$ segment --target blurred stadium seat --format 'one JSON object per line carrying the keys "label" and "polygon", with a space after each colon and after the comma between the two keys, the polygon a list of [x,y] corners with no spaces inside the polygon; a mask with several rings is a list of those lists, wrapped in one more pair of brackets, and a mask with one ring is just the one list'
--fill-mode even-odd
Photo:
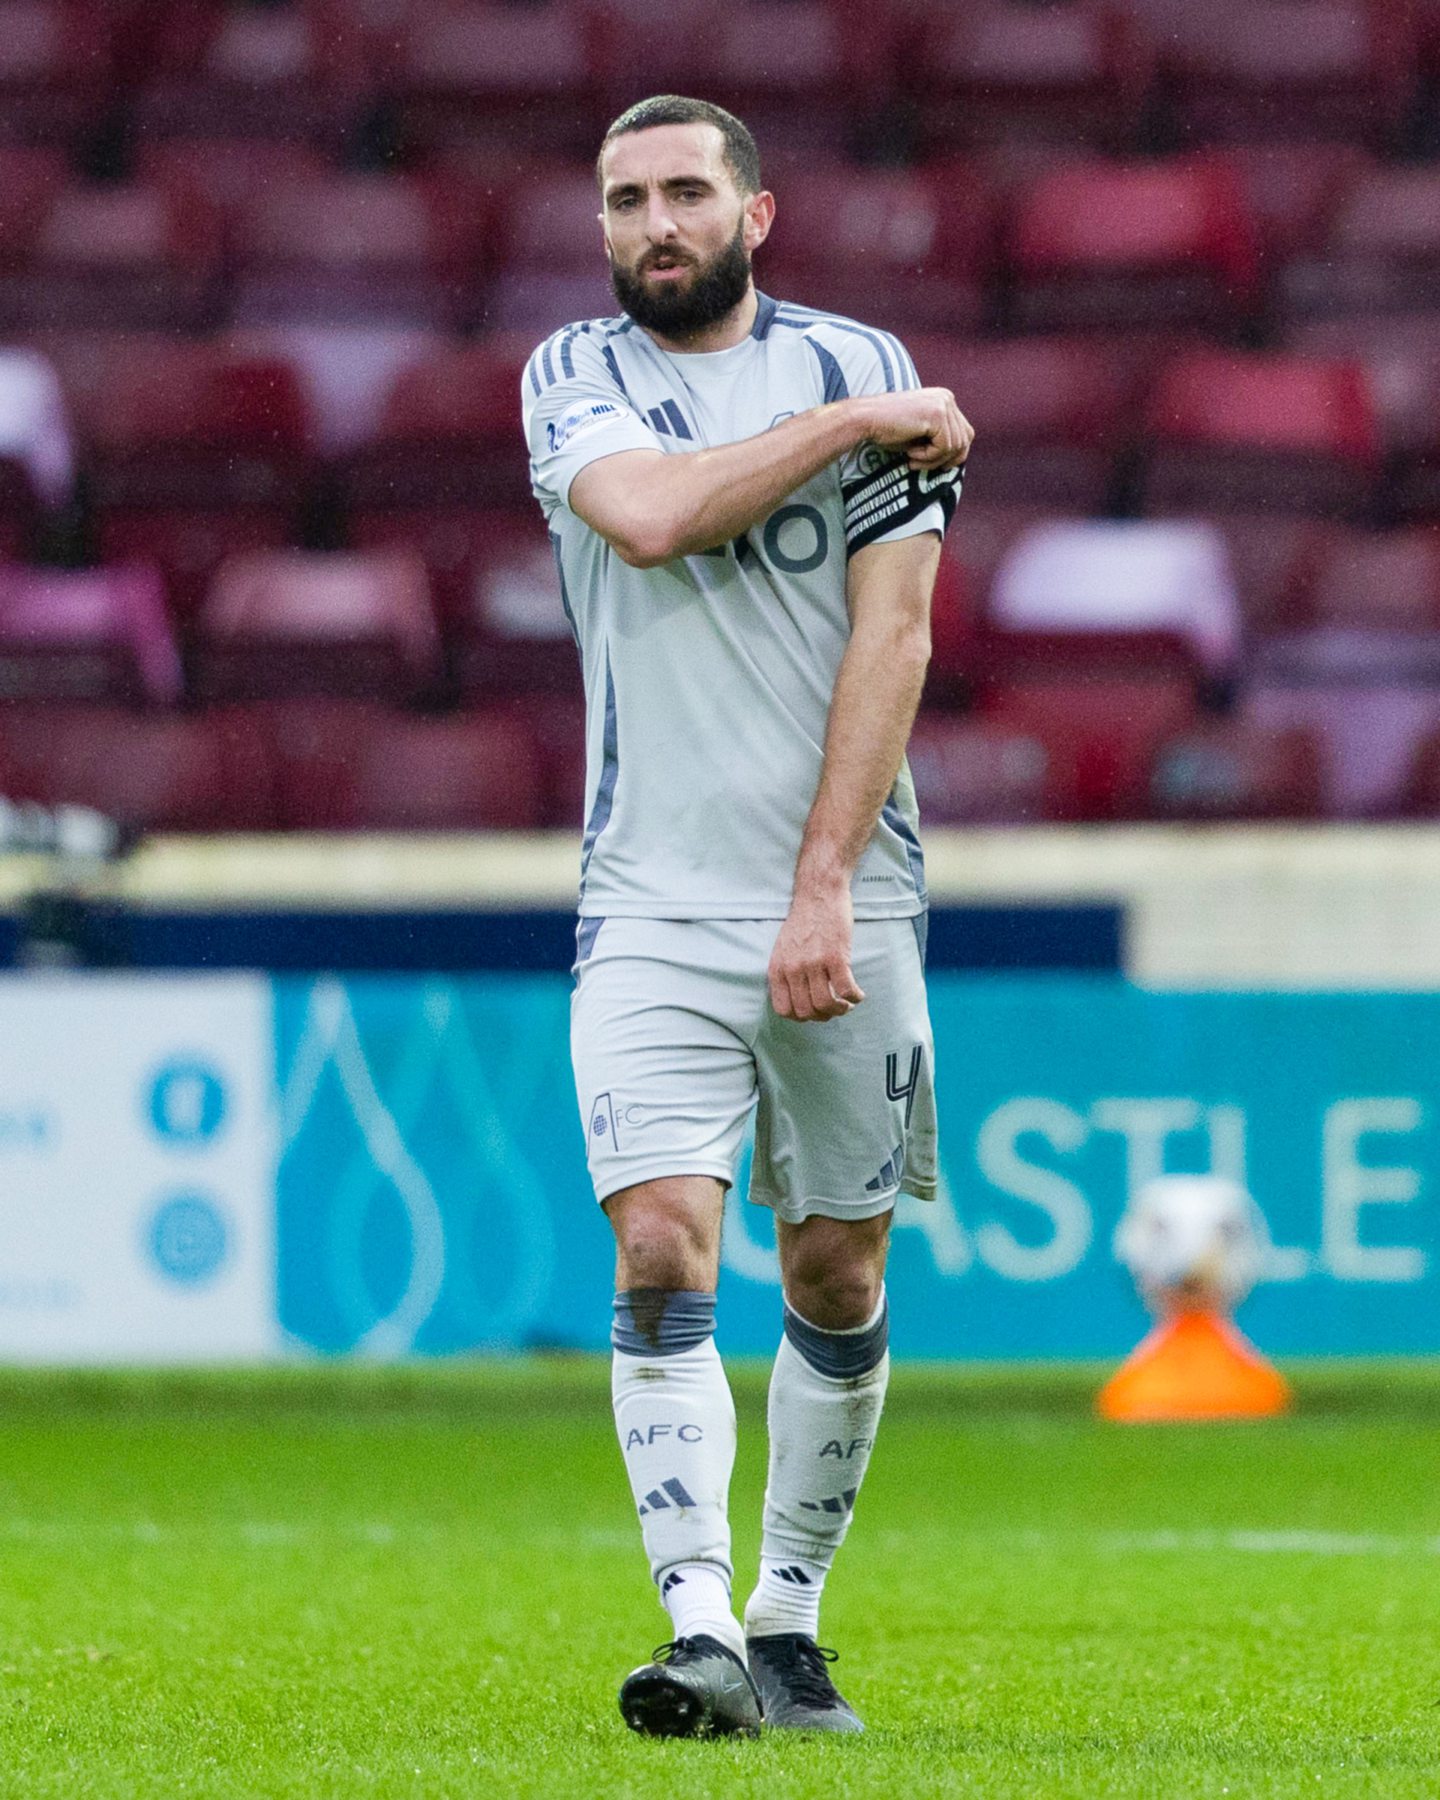
{"label": "blurred stadium seat", "polygon": [[507,187],[498,225],[503,261],[486,297],[485,322],[493,330],[522,332],[534,342],[571,321],[616,313],[599,219],[600,201],[593,168],[537,166]]}
{"label": "blurred stadium seat", "polygon": [[1258,239],[1239,177],[1221,160],[1159,162],[1071,162],[1041,175],[1019,191],[1004,236],[1008,286],[1004,310],[1013,327],[1030,330],[1134,329],[1139,326],[1232,328],[1253,314],[1260,299]]}
{"label": "blurred stadium seat", "polygon": [[543,153],[592,156],[605,125],[601,85],[592,79],[594,23],[586,8],[559,0],[528,6],[489,4],[481,0],[434,0],[408,8],[397,66],[388,72],[387,81],[398,86],[401,129],[406,141],[427,149],[464,140]]}
{"label": "blurred stadium seat", "polygon": [[1037,644],[1030,667],[988,677],[983,691],[982,713],[993,725],[1036,739],[1043,747],[1051,780],[1047,805],[1051,817],[1058,820],[1115,819],[1144,814],[1147,777],[1159,744],[1192,721],[1196,708],[1194,680],[1172,648],[1169,669],[1164,666],[1164,641],[1156,640],[1156,662],[1152,672],[1136,671],[1134,643],[1114,647],[1108,669],[1100,659],[1105,646],[1093,643],[1085,648],[1096,658],[1089,670],[1051,644],[1047,668],[1045,648]]}
{"label": "blurred stadium seat", "polygon": [[260,187],[239,204],[235,221],[235,250],[240,266],[227,315],[238,325],[287,323],[384,324],[456,329],[475,315],[485,266],[490,219],[481,195],[452,174],[443,181],[365,173],[336,173],[321,179],[298,179]]}
{"label": "blurred stadium seat", "polygon": [[1387,817],[1400,805],[1418,746],[1428,735],[1440,731],[1440,686],[1399,683],[1384,677],[1370,680],[1273,682],[1258,680],[1244,691],[1241,716],[1268,729],[1302,728],[1310,732],[1319,746],[1323,809],[1328,816],[1343,818]]}
{"label": "blurred stadium seat", "polygon": [[111,21],[103,4],[79,0],[0,0],[0,140],[8,144],[71,146],[98,123],[106,103],[111,74]]}
{"label": "blurred stadium seat", "polygon": [[1003,0],[980,0],[967,6],[916,9],[917,28],[907,46],[903,66],[917,104],[921,145],[931,151],[1021,135],[1124,151],[1138,141],[1154,72],[1153,52],[1136,23],[1112,7],[1076,0],[1040,7]]}
{"label": "blurred stadium seat", "polygon": [[579,662],[573,632],[564,609],[554,553],[541,520],[529,512],[482,512],[459,508],[436,514],[371,514],[358,538],[367,548],[402,544],[423,554],[435,580],[435,591],[449,642],[452,670],[461,696],[468,701],[533,692],[580,694]]}
{"label": "blurred stadium seat", "polygon": [[56,373],[48,360],[29,349],[0,347],[0,561],[17,559],[29,549],[43,511],[64,505],[71,498],[75,469],[75,455],[70,418]]}
{"label": "blurred stadium seat", "polygon": [[221,268],[222,242],[219,215],[197,200],[184,205],[158,186],[142,183],[93,184],[64,187],[30,213],[28,228],[10,235],[8,265],[0,271],[0,328],[13,331],[118,329],[187,331],[201,328],[212,315]]}
{"label": "blurred stadium seat", "polygon": [[181,662],[166,614],[164,588],[158,572],[143,566],[79,572],[0,567],[0,696],[7,700],[115,700],[166,704],[180,698]]}
{"label": "blurred stadium seat", "polygon": [[1304,596],[1304,625],[1273,635],[1255,648],[1250,667],[1255,680],[1317,682],[1343,680],[1440,682],[1440,542],[1432,529],[1390,532],[1334,532],[1317,546]]}
{"label": "blurred stadium seat", "polygon": [[1302,728],[1267,728],[1252,721],[1228,716],[1201,718],[1159,745],[1148,774],[1145,811],[1158,819],[1220,822],[1314,818],[1321,809],[1320,761],[1314,733]]}
{"label": "blurred stadium seat", "polygon": [[1237,660],[1242,634],[1241,611],[1222,536],[1204,523],[1172,521],[1080,521],[1038,524],[1015,542],[997,571],[986,608],[986,626],[1011,638],[1038,632],[1058,636],[1073,658],[1087,654],[1083,638],[1102,632],[1119,648],[1123,634],[1135,633],[1137,660],[1145,660],[1152,634],[1172,634],[1187,646],[1198,667],[1215,676],[1228,672]]}
{"label": "blurred stadium seat", "polygon": [[182,617],[192,614],[218,562],[229,552],[283,545],[291,539],[310,436],[309,414],[298,378],[288,363],[211,341],[106,334],[50,340],[49,347],[66,386],[81,437],[97,550],[107,562],[137,559],[159,563],[170,584],[173,602]]}
{"label": "blurred stadium seat", "polygon": [[1440,281],[1440,169],[1422,166],[1374,167],[1354,176],[1339,202],[1324,237],[1311,256],[1297,259],[1286,270],[1283,289],[1284,306],[1291,318],[1397,312],[1433,306]]}
{"label": "blurred stadium seat", "polygon": [[1171,104],[1182,141],[1329,137],[1387,147],[1395,146],[1417,83],[1415,43],[1407,8],[1379,0],[1212,0],[1170,11],[1162,44]]}
{"label": "blurred stadium seat", "polygon": [[976,171],[950,165],[927,180],[924,172],[810,165],[785,180],[774,227],[756,263],[760,286],[790,301],[855,317],[893,331],[972,331],[982,323],[991,250],[988,197]]}
{"label": "blurred stadium seat", "polygon": [[1313,322],[1293,329],[1288,344],[1300,354],[1348,358],[1364,365],[1383,437],[1387,463],[1382,511],[1392,518],[1408,520],[1440,520],[1440,314],[1440,310],[1392,316],[1357,315]]}
{"label": "blurred stadium seat", "polygon": [[442,714],[410,713],[364,701],[291,699],[223,710],[223,717],[239,720],[266,749],[274,774],[278,825],[287,830],[426,830],[529,829],[541,821],[543,789],[532,733],[518,715],[506,709]]}
{"label": "blurred stadium seat", "polygon": [[351,7],[235,4],[169,7],[154,38],[152,64],[134,103],[134,126],[139,138],[229,136],[301,140],[338,150],[363,101],[363,38]]}
{"label": "blurred stadium seat", "polygon": [[916,721],[907,754],[922,819],[936,825],[985,824],[1032,824],[1069,816],[1073,803],[1043,742],[1033,733],[984,719],[923,712]]}
{"label": "blurred stadium seat", "polygon": [[393,375],[375,426],[365,442],[335,463],[337,493],[361,542],[371,533],[370,515],[410,510],[487,509],[508,505],[531,507],[528,472],[520,441],[520,381],[536,342],[527,336],[497,335],[473,344],[438,344],[402,367]]}
{"label": "blurred stadium seat", "polygon": [[204,701],[316,695],[404,701],[432,691],[441,676],[440,642],[423,563],[411,553],[394,551],[360,555],[272,552],[235,557],[222,564],[194,625],[189,658],[192,690]]}
{"label": "blurred stadium seat", "polygon": [[47,703],[0,705],[0,762],[11,797],[48,805],[71,804],[90,806],[132,828],[157,831],[233,831],[270,829],[275,823],[270,776],[263,747],[252,734],[223,715]]}
{"label": "blurred stadium seat", "polygon": [[981,446],[966,477],[965,516],[958,528],[963,537],[973,504],[1022,505],[1074,512],[1105,511],[1114,499],[1121,473],[1119,459],[1138,434],[1138,393],[1148,358],[1134,347],[1103,341],[1057,337],[995,341],[915,336],[907,343],[923,381],[952,388],[977,431]]}
{"label": "blurred stadium seat", "polygon": [[1381,471],[1379,422],[1363,367],[1351,362],[1193,350],[1166,363],[1152,391],[1147,416],[1149,442],[1144,479],[1145,507],[1150,513],[1216,509],[1303,511],[1334,517],[1362,516],[1376,501]]}

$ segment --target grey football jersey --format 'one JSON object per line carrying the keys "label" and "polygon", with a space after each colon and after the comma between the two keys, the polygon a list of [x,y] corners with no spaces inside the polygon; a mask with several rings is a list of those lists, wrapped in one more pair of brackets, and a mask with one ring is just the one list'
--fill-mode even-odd
{"label": "grey football jersey", "polygon": [[[959,492],[959,476],[918,476],[898,457],[868,447],[817,474],[751,530],[726,546],[646,570],[631,568],[567,505],[571,483],[590,461],[637,448],[680,454],[746,439],[827,400],[919,386],[912,362],[897,339],[859,324],[761,297],[754,331],[739,345],[714,353],[668,354],[626,317],[571,324],[538,347],[523,377],[523,406],[534,490],[546,516],[582,661],[587,700],[587,786],[580,908],[581,915],[724,919],[785,917],[805,823],[818,786],[829,704],[850,631],[845,591],[847,557],[864,544],[945,529]],[[856,918],[913,917],[925,906],[924,872],[909,768],[903,768],[853,879]]]}

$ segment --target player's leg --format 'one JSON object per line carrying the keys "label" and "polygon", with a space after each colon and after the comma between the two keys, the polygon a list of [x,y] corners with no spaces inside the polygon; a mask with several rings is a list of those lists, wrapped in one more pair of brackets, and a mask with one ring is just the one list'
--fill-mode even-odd
{"label": "player's leg", "polygon": [[832,1687],[817,1642],[822,1591],[850,1522],[878,1430],[890,1367],[884,1272],[891,1212],[901,1186],[926,1198],[933,1194],[935,1145],[931,1043],[919,951],[908,921],[856,926],[855,969],[868,1000],[848,1017],[819,1025],[774,1020],[757,1051],[762,1086],[753,1196],[775,1208],[785,1294],[784,1332],[769,1391],[770,1455],[759,1580],[744,1612],[752,1669],[760,1682],[771,1722],[835,1730],[859,1730],[859,1720]]}
{"label": "player's leg", "polygon": [[639,1184],[609,1197],[604,1205],[617,1241],[616,1297],[614,1302],[612,1388],[615,1422],[653,1576],[678,1638],[704,1631],[742,1653],[744,1641],[730,1604],[732,1569],[727,1506],[735,1446],[735,1409],[714,1340],[715,1296],[724,1187],[711,1177],[682,1176]]}
{"label": "player's leg", "polygon": [[673,1623],[675,1643],[666,1659],[634,1672],[622,1690],[621,1707],[635,1728],[670,1735],[752,1730],[759,1718],[744,1664],[743,1638],[730,1606],[731,1563],[727,1503],[735,1443],[734,1408],[713,1338],[721,1213],[754,1090],[753,1060],[727,1012],[725,987],[707,977],[695,932],[653,921],[606,921],[580,971],[572,1014],[572,1046],[591,1174],[617,1241],[612,1387],[615,1422],[651,1571]]}

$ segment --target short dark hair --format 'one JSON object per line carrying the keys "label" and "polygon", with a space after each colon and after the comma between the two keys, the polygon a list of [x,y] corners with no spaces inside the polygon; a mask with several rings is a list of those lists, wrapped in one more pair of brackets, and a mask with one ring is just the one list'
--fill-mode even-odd
{"label": "short dark hair", "polygon": [[602,142],[596,164],[597,181],[601,179],[601,162],[606,148],[618,137],[656,127],[670,125],[707,124],[716,127],[722,136],[724,159],[742,195],[761,192],[761,173],[759,151],[752,133],[739,119],[721,107],[708,101],[675,95],[662,95],[645,99],[628,108],[609,127]]}

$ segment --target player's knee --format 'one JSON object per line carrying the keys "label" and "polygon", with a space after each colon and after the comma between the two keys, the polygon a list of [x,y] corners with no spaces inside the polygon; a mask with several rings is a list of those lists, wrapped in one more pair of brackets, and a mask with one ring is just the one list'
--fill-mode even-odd
{"label": "player's knee", "polygon": [[808,1322],[825,1330],[848,1330],[864,1325],[872,1317],[879,1302],[883,1284],[882,1277],[869,1269],[858,1268],[847,1270],[832,1270],[805,1282],[789,1281],[786,1286],[786,1297],[790,1305]]}
{"label": "player's knee", "polygon": [[807,1321],[823,1329],[842,1330],[865,1324],[873,1315],[883,1288],[887,1221],[867,1221],[854,1225],[816,1218],[809,1221],[796,1232],[784,1234],[782,1271],[787,1302]]}
{"label": "player's knee", "polygon": [[641,1287],[677,1291],[714,1287],[716,1253],[707,1223],[658,1199],[631,1199],[622,1208],[612,1209],[611,1220],[616,1235],[619,1266],[617,1284],[621,1289]]}

